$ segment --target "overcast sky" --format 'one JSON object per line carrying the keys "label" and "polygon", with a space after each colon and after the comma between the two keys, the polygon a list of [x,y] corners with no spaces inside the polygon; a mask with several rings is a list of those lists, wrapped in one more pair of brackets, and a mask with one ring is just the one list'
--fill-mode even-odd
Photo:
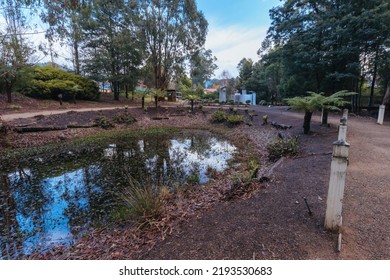
{"label": "overcast sky", "polygon": [[258,61],[257,51],[260,47],[263,40],[270,25],[269,10],[273,7],[277,6],[281,4],[281,0],[196,0],[198,7],[204,14],[209,24],[209,29],[206,42],[206,49],[211,49],[213,53],[217,58],[217,64],[219,68],[215,71],[215,77],[218,78],[223,70],[227,70],[234,77],[238,76],[237,66],[242,58],[251,58],[255,61]]}

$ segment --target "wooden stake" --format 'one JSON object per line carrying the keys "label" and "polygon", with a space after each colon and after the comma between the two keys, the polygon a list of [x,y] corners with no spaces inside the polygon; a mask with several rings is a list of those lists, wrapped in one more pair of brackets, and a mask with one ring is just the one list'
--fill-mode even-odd
{"label": "wooden stake", "polygon": [[342,240],[342,233],[339,233],[338,240],[337,252],[341,252]]}

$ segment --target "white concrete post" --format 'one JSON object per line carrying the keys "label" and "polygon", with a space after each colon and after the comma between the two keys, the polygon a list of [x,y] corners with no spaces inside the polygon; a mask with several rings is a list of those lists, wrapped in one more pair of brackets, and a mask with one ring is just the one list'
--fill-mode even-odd
{"label": "white concrete post", "polygon": [[343,110],[342,118],[346,118],[345,119],[347,123],[348,117],[348,109],[343,109]]}
{"label": "white concrete post", "polygon": [[341,140],[346,141],[347,131],[347,121],[345,117],[343,116],[340,120],[339,131],[338,138],[339,142]]}
{"label": "white concrete post", "polygon": [[377,124],[378,124],[382,125],[383,123],[385,111],[385,105],[380,105],[379,110]]}
{"label": "white concrete post", "polygon": [[332,231],[337,231],[341,227],[342,219],[342,207],[344,192],[345,185],[346,171],[348,163],[348,155],[350,146],[346,141],[341,140],[333,143],[333,152],[332,157],[331,170],[328,193],[327,201],[327,205],[325,219],[325,228]]}

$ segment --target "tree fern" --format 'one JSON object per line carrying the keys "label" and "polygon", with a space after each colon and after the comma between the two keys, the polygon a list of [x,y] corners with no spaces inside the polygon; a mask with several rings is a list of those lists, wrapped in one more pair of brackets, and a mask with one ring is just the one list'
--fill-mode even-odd
{"label": "tree fern", "polygon": [[349,102],[343,99],[345,97],[357,94],[357,93],[344,90],[335,93],[329,96],[325,96],[324,93],[317,93],[308,91],[309,96],[297,97],[286,99],[287,103],[292,109],[305,112],[304,123],[304,133],[307,134],[310,130],[311,115],[314,112],[322,110],[335,111],[340,111],[340,107],[347,105]]}

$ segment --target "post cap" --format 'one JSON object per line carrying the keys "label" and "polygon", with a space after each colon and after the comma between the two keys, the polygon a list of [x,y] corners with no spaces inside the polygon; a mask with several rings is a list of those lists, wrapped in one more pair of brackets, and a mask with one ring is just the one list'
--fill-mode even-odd
{"label": "post cap", "polygon": [[351,145],[344,140],[345,139],[341,139],[339,140],[338,140],[334,142],[333,143],[334,146],[344,146],[348,147]]}
{"label": "post cap", "polygon": [[346,125],[347,121],[347,118],[344,116],[340,118],[340,124],[342,125]]}

